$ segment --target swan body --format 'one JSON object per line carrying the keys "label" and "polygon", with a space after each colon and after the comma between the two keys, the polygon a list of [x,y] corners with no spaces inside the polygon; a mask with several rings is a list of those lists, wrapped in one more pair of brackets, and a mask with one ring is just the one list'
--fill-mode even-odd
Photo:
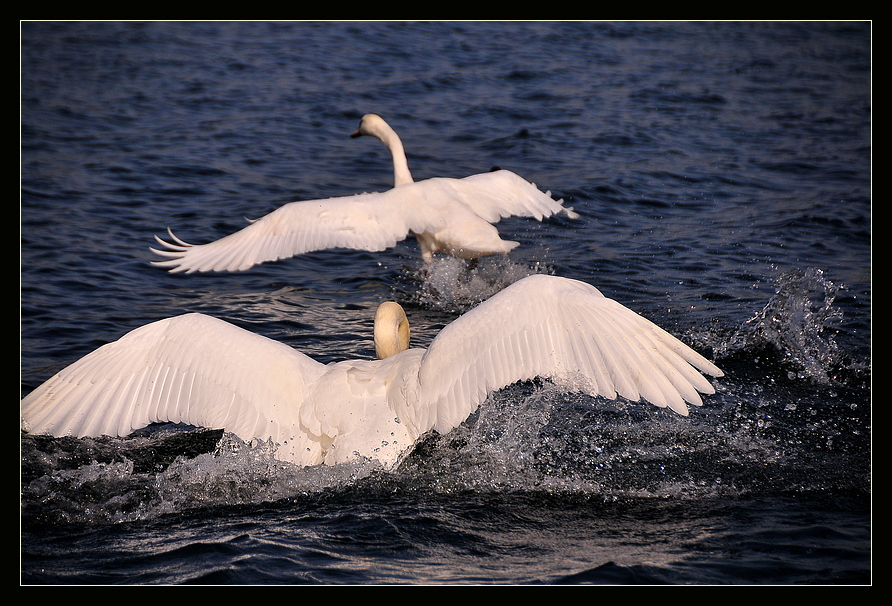
{"label": "swan body", "polygon": [[370,135],[378,138],[390,149],[394,167],[394,188],[387,191],[318,200],[292,202],[253,222],[242,230],[208,244],[194,245],[177,238],[169,228],[170,242],[154,237],[164,249],[149,249],[167,260],[152,263],[173,272],[244,271],[257,264],[281,259],[312,251],[338,247],[378,252],[394,246],[410,234],[416,236],[424,263],[430,263],[437,252],[467,259],[507,252],[518,246],[518,242],[502,240],[493,223],[511,215],[532,217],[538,220],[561,212],[574,219],[577,214],[511,171],[501,170],[473,175],[462,179],[436,178],[415,182],[411,176],[402,143],[391,127],[376,114],[363,116],[359,129],[350,136]]}
{"label": "swan body", "polygon": [[25,397],[21,403],[22,429],[31,433],[70,436],[126,435],[153,422],[177,422],[229,431],[246,440],[271,440],[278,445],[276,457],[299,465],[334,464],[362,457],[378,460],[386,467],[393,467],[422,434],[432,429],[444,434],[464,421],[492,391],[520,381],[542,376],[570,388],[609,398],[644,399],[687,416],[687,403],[701,405],[699,393],[715,393],[712,385],[696,370],[719,377],[723,371],[668,333],[581,281],[535,274],[513,284],[446,326],[426,349],[408,348],[408,322],[400,305],[384,302],[375,316],[375,343],[380,359],[343,361],[324,365],[290,347],[209,316],[194,313],[161,320],[136,329],[71,364]]}

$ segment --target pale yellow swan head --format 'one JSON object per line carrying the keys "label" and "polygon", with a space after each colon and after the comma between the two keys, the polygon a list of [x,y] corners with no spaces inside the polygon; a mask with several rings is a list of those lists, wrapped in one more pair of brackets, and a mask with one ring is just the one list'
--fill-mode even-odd
{"label": "pale yellow swan head", "polygon": [[383,359],[408,349],[410,337],[410,331],[408,319],[402,307],[395,302],[385,301],[379,305],[375,314],[374,327],[374,339],[377,358]]}

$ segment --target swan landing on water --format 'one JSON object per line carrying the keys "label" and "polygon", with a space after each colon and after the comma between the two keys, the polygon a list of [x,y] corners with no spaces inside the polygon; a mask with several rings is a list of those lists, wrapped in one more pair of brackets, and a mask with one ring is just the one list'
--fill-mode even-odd
{"label": "swan landing on water", "polygon": [[158,321],[136,329],[71,364],[25,397],[21,403],[21,428],[27,432],[60,436],[125,436],[154,422],[174,422],[225,430],[245,440],[271,440],[278,445],[275,457],[298,465],[335,464],[364,456],[392,468],[422,435],[432,429],[442,434],[461,424],[493,391],[517,382],[541,376],[567,388],[609,398],[644,399],[687,416],[687,403],[702,405],[698,391],[710,395],[715,389],[696,369],[718,378],[723,371],[668,333],[581,281],[535,274],[518,281],[446,326],[426,349],[408,348],[409,328],[405,313],[397,303],[382,303],[375,317],[374,338],[378,360],[351,360],[324,365],[286,345],[202,314],[189,314]]}
{"label": "swan landing on water", "polygon": [[532,217],[539,220],[561,212],[574,219],[578,214],[511,171],[498,170],[462,178],[433,178],[417,182],[411,176],[402,143],[393,129],[378,115],[366,114],[352,137],[367,135],[380,139],[391,152],[394,168],[394,188],[387,191],[318,200],[292,202],[253,222],[242,230],[208,244],[194,245],[180,240],[168,229],[171,242],[154,237],[164,249],[149,249],[168,260],[152,262],[156,266],[168,268],[170,272],[243,271],[257,264],[281,259],[312,251],[338,247],[376,252],[392,247],[412,233],[417,239],[423,260],[429,264],[437,252],[471,260],[491,254],[509,253],[519,242],[502,240],[493,223],[510,216]]}

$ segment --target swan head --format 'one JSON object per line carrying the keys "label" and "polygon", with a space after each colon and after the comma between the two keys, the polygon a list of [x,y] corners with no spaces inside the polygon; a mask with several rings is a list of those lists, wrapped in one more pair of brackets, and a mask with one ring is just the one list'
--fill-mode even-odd
{"label": "swan head", "polygon": [[374,339],[377,358],[384,359],[408,349],[410,336],[409,322],[403,308],[395,302],[385,301],[379,305],[375,315],[374,326]]}
{"label": "swan head", "polygon": [[361,119],[358,129],[349,136],[355,138],[362,136],[373,136],[385,142],[391,135],[395,136],[395,132],[378,114],[366,114]]}

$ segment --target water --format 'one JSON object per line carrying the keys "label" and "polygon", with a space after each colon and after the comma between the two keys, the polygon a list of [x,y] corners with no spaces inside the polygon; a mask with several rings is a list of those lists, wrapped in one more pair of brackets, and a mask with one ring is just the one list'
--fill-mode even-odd
{"label": "water", "polygon": [[[467,422],[445,436],[431,435],[392,473],[362,462],[339,467],[296,469],[275,460],[266,444],[245,444],[219,431],[162,425],[129,437],[74,440],[21,435],[21,581],[26,584],[471,583],[496,584],[863,584],[871,582],[871,25],[856,23],[23,23],[22,30],[21,396],[92,349],[150,321],[190,311],[208,313],[292,346],[324,362],[373,355],[371,317],[380,300],[395,298],[407,307],[420,347],[463,311],[525,274],[548,273],[584,280],[672,332],[717,362],[727,374],[688,419],[642,404],[580,397],[539,382],[513,386],[493,395]],[[378,141],[347,138],[368,111],[382,114],[403,138],[415,179],[511,169],[574,206],[580,220],[501,221],[502,236],[522,243],[508,258],[488,258],[474,270],[445,259],[423,276],[414,240],[380,254],[341,250],[319,252],[235,274],[171,275],[150,266],[152,237],[170,227],[186,241],[209,242],[289,201],[387,189],[393,180],[387,151]]]}

